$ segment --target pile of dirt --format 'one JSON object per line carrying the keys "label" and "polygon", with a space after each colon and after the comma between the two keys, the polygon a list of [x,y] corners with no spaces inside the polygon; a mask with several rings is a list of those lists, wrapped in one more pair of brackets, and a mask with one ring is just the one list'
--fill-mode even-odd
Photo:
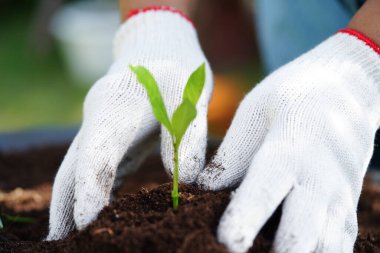
{"label": "pile of dirt", "polygon": [[[181,185],[181,205],[176,211],[171,206],[171,183],[166,183],[149,191],[145,189],[140,190],[137,194],[127,194],[117,200],[103,210],[96,221],[83,231],[72,233],[67,239],[56,242],[40,242],[28,243],[15,241],[4,244],[2,249],[8,251],[12,249],[18,252],[121,252],[213,252],[218,253],[227,252],[224,246],[216,241],[215,233],[219,219],[229,201],[229,191],[216,192],[202,191],[193,186]],[[279,215],[277,215],[276,221],[265,229],[256,240],[252,252],[268,252],[271,244]]]}
{"label": "pile of dirt", "polygon": [[[170,182],[163,184],[169,180],[163,170],[162,165],[158,156],[151,156],[138,172],[128,177],[122,192],[117,199],[102,211],[96,221],[83,231],[74,231],[69,237],[64,240],[53,242],[40,242],[41,238],[46,235],[48,215],[47,209],[18,213],[2,204],[2,209],[7,212],[37,218],[36,222],[28,224],[9,224],[0,234],[0,252],[78,252],[82,253],[91,252],[213,252],[227,252],[224,246],[218,243],[215,236],[218,222],[229,201],[229,191],[221,191],[217,192],[203,191],[193,186],[182,185],[180,189],[182,193],[180,207],[176,210],[172,210],[170,194],[171,188]],[[380,252],[380,186],[366,181],[358,208],[359,228],[359,233],[354,252]],[[281,214],[279,209],[261,231],[249,252],[269,252]],[[44,150],[47,157],[51,148]],[[37,162],[42,163],[42,155]],[[56,171],[56,167],[51,167],[52,171]],[[21,182],[18,186],[24,187]],[[5,155],[0,158],[7,159]],[[2,160],[0,164],[7,163]]]}

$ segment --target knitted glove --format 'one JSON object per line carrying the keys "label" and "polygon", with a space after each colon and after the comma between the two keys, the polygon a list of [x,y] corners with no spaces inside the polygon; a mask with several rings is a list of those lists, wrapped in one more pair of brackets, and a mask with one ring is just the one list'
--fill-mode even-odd
{"label": "knitted glove", "polygon": [[[166,129],[161,127],[154,117],[146,92],[129,68],[129,65],[142,65],[149,69],[157,81],[170,117],[181,101],[184,88],[190,75],[198,66],[207,61],[200,47],[194,26],[182,14],[170,8],[158,7],[138,11],[121,26],[116,36],[114,49],[115,59],[107,74],[95,83],[85,98],[83,123],[68,151],[59,170],[54,183],[52,200],[50,210],[50,228],[47,240],[63,239],[73,228],[82,229],[96,218],[101,209],[109,203],[112,188],[119,185],[123,177],[138,166],[147,155],[158,138],[161,128],[161,141],[162,159],[167,170],[173,171],[173,152],[170,136]],[[207,128],[207,108],[212,89],[212,74],[208,64],[206,64],[206,84],[197,106],[198,113],[182,141],[179,153],[179,169],[180,181],[188,183],[193,182],[200,170],[204,166]]]}
{"label": "knitted glove", "polygon": [[309,52],[276,71],[259,84],[242,102],[224,140],[212,161],[199,176],[197,182],[206,189],[218,190],[242,183],[232,195],[231,201],[221,219],[217,232],[219,241],[226,245],[231,252],[247,252],[259,231],[283,200],[281,221],[275,239],[274,252],[352,252],[358,229],[356,211],[364,175],[373,152],[375,133],[380,124],[380,48],[363,35],[353,30],[343,30]]}

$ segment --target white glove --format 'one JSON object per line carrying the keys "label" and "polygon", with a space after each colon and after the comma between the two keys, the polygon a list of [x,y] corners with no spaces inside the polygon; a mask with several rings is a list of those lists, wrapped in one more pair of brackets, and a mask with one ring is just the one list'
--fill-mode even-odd
{"label": "white glove", "polygon": [[364,175],[373,152],[375,133],[380,123],[380,56],[374,50],[380,51],[378,47],[353,30],[343,30],[304,55],[278,70],[261,82],[242,102],[224,140],[212,161],[199,176],[198,183],[207,189],[218,190],[241,183],[237,190],[232,194],[231,201],[221,219],[217,232],[219,241],[226,245],[230,252],[247,252],[258,232],[284,199],[281,221],[275,239],[274,252],[332,252],[352,252],[358,229],[356,211]]}
{"label": "white glove", "polygon": [[[115,60],[106,75],[95,83],[87,95],[84,105],[84,113],[82,126],[70,147],[59,170],[54,183],[52,200],[50,210],[50,228],[47,240],[61,239],[76,227],[82,229],[94,220],[103,207],[109,203],[112,188],[118,186],[124,175],[136,168],[148,154],[160,132],[160,126],[153,114],[145,90],[130,70],[129,65],[142,65],[149,69],[157,81],[170,117],[181,101],[184,88],[191,73],[203,63],[207,61],[200,47],[196,32],[191,22],[171,8],[144,9],[128,19],[120,28],[115,39]],[[212,74],[208,64],[206,64],[206,84],[197,105],[197,117],[192,123],[182,141],[179,152],[179,176],[181,182],[192,183],[204,165],[207,129],[207,109],[212,90]],[[170,172],[173,168],[173,151],[170,136],[166,129],[161,127],[161,142],[162,158],[165,166]]]}

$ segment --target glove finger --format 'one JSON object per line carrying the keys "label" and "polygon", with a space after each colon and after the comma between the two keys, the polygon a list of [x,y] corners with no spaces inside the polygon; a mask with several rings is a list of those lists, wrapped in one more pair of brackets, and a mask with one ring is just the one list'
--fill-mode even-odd
{"label": "glove finger", "polygon": [[298,185],[296,185],[288,196],[287,196],[282,209],[282,215],[280,224],[274,242],[274,252],[282,253],[283,252],[312,252],[315,250],[322,228],[323,223],[326,220],[327,204],[322,202],[319,198],[319,194],[315,194],[315,187],[305,187]]}
{"label": "glove finger", "polygon": [[[80,155],[75,176],[75,195],[76,201],[74,207],[74,217],[77,228],[82,229],[95,219],[103,207],[109,203],[110,198],[118,166],[127,152],[134,143],[139,143],[148,136],[157,131],[158,125],[153,116],[147,102],[140,102],[138,104],[132,102],[133,106],[126,106],[123,110],[110,112],[103,118],[85,122],[83,130],[85,134],[83,143],[80,149]],[[127,121],[124,117],[128,117]]]}
{"label": "glove finger", "polygon": [[132,142],[130,146],[119,164],[117,168],[115,180],[113,186],[112,193],[115,193],[123,185],[125,177],[129,174],[137,170],[144,161],[149,154],[151,154],[159,140],[159,127],[157,126],[154,130],[146,132],[144,131],[139,131],[137,136],[135,137],[136,141]]}
{"label": "glove finger", "polygon": [[[355,235],[355,239],[353,239],[353,236],[346,234],[345,230],[346,224],[346,210],[343,210],[339,205],[335,205],[328,210],[327,219],[324,224],[320,239],[318,243],[316,252],[324,252],[328,253],[341,252],[352,252],[354,243],[356,238],[356,233]],[[345,237],[346,239],[350,238],[350,241],[345,241]],[[348,251],[344,251],[348,248],[352,249]]]}
{"label": "glove finger", "polygon": [[279,143],[275,142],[265,142],[255,157],[244,179],[239,187],[232,196],[232,199],[221,219],[218,229],[218,240],[222,243],[226,245],[230,252],[246,252],[252,245],[254,239],[262,227],[269,218],[286,195],[290,190],[293,184],[293,177],[286,166],[293,166],[285,153],[278,151]]}
{"label": "glove finger", "polygon": [[358,223],[357,219],[356,208],[354,209],[350,209],[353,211],[349,211],[347,216],[345,220],[345,229],[343,237],[343,251],[341,252],[352,252],[354,247],[354,245],[358,235]]}
{"label": "glove finger", "polygon": [[257,152],[263,141],[267,131],[268,120],[266,114],[266,104],[265,93],[261,86],[257,86],[254,91],[247,95],[239,107],[230,127],[221,145],[213,159],[201,173],[197,179],[197,182],[201,187],[206,189],[217,190],[230,187],[236,185],[242,180],[251,162],[253,157]]}
{"label": "glove finger", "polygon": [[52,198],[50,207],[49,226],[49,233],[46,240],[57,240],[62,239],[68,235],[75,227],[74,219],[73,215],[74,197],[75,169],[77,164],[77,160],[79,145],[81,138],[81,131],[79,131],[69,148],[59,169],[55,179],[52,194]]}

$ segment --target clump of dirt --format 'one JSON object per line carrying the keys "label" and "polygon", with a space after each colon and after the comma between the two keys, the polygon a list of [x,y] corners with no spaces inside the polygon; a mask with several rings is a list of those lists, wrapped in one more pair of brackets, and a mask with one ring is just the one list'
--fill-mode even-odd
{"label": "clump of dirt", "polygon": [[48,208],[51,197],[52,188],[50,183],[47,183],[34,187],[31,189],[24,189],[19,187],[13,190],[8,192],[4,192],[0,190],[0,203],[4,205],[6,208],[11,209],[16,212],[25,212],[39,210],[43,210]]}
{"label": "clump of dirt", "polygon": [[[176,252],[180,253],[201,252],[227,252],[226,248],[216,241],[216,230],[219,220],[229,201],[229,191],[221,191],[217,192],[203,191],[193,186],[181,185],[180,189],[182,193],[180,207],[176,210],[172,210],[170,197],[171,187],[170,183],[161,184],[169,181],[163,169],[159,156],[152,155],[138,172],[128,177],[120,195],[107,207],[100,214],[97,220],[82,232],[75,231],[66,239],[53,242],[45,242],[39,241],[47,234],[48,209],[38,211],[18,212],[2,205],[0,210],[12,214],[17,214],[36,218],[38,222],[25,224],[9,224],[0,234],[0,252],[68,252],[72,253],[101,252]],[[359,233],[354,252],[380,252],[380,186],[366,180],[358,209]],[[280,207],[259,234],[249,252],[269,252],[281,214]],[[35,158],[35,162],[41,163],[44,157]],[[22,201],[18,202],[17,208],[23,205]],[[45,156],[49,154],[50,148],[45,151]],[[51,167],[52,171],[56,171],[57,167]],[[147,187],[141,189],[141,185]],[[0,160],[0,164],[5,162]]]}

